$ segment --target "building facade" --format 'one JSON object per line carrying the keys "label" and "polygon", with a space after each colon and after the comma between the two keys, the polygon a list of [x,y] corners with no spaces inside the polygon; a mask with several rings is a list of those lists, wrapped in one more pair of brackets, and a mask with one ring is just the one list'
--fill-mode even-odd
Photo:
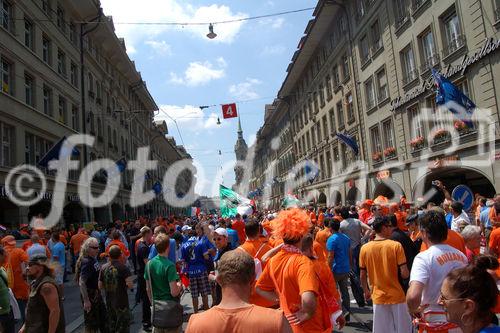
{"label": "building facade", "polygon": [[[4,186],[7,174],[13,167],[24,164],[35,166],[49,149],[63,137],[81,133],[90,134],[95,137],[95,144],[87,149],[87,161],[105,158],[117,161],[122,158],[129,160],[135,159],[138,147],[151,146],[150,158],[159,160],[158,169],[153,171],[146,181],[146,189],[150,189],[153,183],[162,179],[167,167],[178,160],[190,158],[185,149],[166,137],[168,130],[165,123],[155,123],[153,117],[158,108],[134,64],[127,55],[124,40],[116,37],[112,19],[103,15],[98,0],[80,1],[63,1],[47,0],[19,1],[1,0],[2,22],[0,29],[0,52],[2,88],[0,94],[0,126],[3,147],[0,154],[0,223],[8,227],[15,227],[20,224],[29,222],[32,216],[40,214],[45,215],[50,211],[54,187],[55,171],[43,169],[47,182],[47,189],[43,192],[39,181],[23,185],[35,191],[33,196],[42,199],[29,207],[19,206],[12,202],[12,194]],[[157,200],[140,207],[129,206],[131,185],[134,181],[132,171],[124,171],[118,194],[109,205],[88,210],[82,205],[77,186],[82,169],[81,165],[79,170],[71,171],[65,195],[63,223],[76,223],[91,219],[104,224],[117,219],[133,218],[139,214],[152,215],[180,212]],[[102,175],[97,173],[90,185],[91,192],[95,197],[104,190],[106,180]],[[177,183],[176,193],[186,193],[194,178],[183,175]],[[79,47],[83,28],[83,50]],[[79,159],[82,165],[85,157],[80,152]],[[81,72],[83,59],[83,77]]]}
{"label": "building facade", "polygon": [[[289,101],[295,161],[314,161],[321,171],[315,179],[300,186],[295,192],[301,198],[330,206],[340,202],[352,204],[361,199],[382,195],[396,201],[403,195],[411,200],[432,198],[432,180],[441,179],[450,190],[461,184],[466,185],[475,193],[492,196],[500,186],[500,170],[494,148],[498,145],[498,81],[500,55],[498,35],[500,12],[497,1],[411,0],[360,0],[356,1],[320,1],[287,70],[287,75],[278,94],[279,98]],[[461,89],[478,106],[472,117],[473,126],[469,127],[458,121],[451,112],[436,107],[434,82],[430,74],[433,67]],[[336,133],[346,134],[355,139],[359,148],[359,154],[337,138]],[[258,178],[260,171],[254,168],[254,177]]]}

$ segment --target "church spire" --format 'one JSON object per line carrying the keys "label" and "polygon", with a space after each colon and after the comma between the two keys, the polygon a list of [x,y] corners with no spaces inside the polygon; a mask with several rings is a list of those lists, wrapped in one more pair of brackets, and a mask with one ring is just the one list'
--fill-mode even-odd
{"label": "church spire", "polygon": [[243,133],[241,125],[241,119],[239,115],[238,116],[238,132],[237,130],[238,135],[238,139],[243,139]]}

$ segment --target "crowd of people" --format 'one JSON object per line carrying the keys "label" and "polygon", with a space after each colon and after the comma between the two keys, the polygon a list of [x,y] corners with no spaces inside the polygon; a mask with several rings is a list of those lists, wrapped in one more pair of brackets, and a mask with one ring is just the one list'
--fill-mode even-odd
{"label": "crowd of people", "polygon": [[162,333],[181,332],[187,310],[180,305],[180,299],[187,291],[191,298],[192,312],[185,332],[328,332],[341,329],[352,320],[351,304],[356,303],[360,307],[370,306],[373,310],[372,331],[376,333],[405,332],[458,332],[471,333],[500,332],[496,313],[500,313],[498,282],[500,278],[500,195],[488,199],[478,196],[472,210],[465,212],[461,203],[453,201],[442,184],[438,182],[444,195],[443,203],[409,204],[403,196],[399,202],[391,202],[382,197],[360,202],[356,205],[316,208],[286,207],[276,212],[269,211],[227,218],[208,213],[192,217],[140,218],[133,222],[116,221],[103,229],[96,223],[77,228],[30,231],[25,233],[29,238],[19,247],[13,234],[1,238],[0,257],[0,323],[3,332],[14,333],[16,321],[22,324],[19,332],[64,332],[64,282],[71,276],[80,290],[85,332],[130,332],[131,319],[128,291],[135,288],[135,304],[142,304],[142,330]]}

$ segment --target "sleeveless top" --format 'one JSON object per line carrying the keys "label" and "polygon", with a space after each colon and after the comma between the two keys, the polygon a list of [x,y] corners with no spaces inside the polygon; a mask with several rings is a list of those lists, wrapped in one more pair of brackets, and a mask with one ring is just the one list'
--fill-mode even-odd
{"label": "sleeveless top", "polygon": [[[57,291],[57,285],[54,279],[49,276],[44,276],[43,278],[33,281],[26,308],[25,331],[31,333],[44,333],[48,332],[49,326],[49,316],[50,312],[40,291],[42,286],[47,283],[53,284]],[[64,309],[58,293],[60,313],[59,322],[55,333],[64,333],[65,331]]]}

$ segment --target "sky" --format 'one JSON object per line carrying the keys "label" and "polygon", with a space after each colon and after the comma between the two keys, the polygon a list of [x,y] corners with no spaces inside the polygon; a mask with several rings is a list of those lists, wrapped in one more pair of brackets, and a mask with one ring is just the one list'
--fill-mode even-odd
{"label": "sky", "polygon": [[[178,144],[183,144],[193,158],[198,171],[195,193],[211,196],[218,185],[213,183],[222,166],[235,161],[234,147],[237,137],[237,118],[223,120],[220,104],[236,102],[246,142],[250,146],[255,139],[255,134],[263,123],[265,104],[270,104],[276,96],[286,75],[286,69],[308,22],[312,17],[312,10],[275,17],[224,24],[214,24],[214,31],[218,36],[211,40],[206,37],[208,25],[187,25],[183,26],[118,24],[129,22],[215,22],[263,15],[312,7],[316,6],[316,1],[297,0],[209,1],[174,0],[100,0],[105,15],[113,16],[117,36],[124,37],[128,54],[135,64],[160,110],[155,119],[167,121],[169,135],[173,136]],[[231,167],[221,178],[225,187],[234,184],[234,173]],[[200,111],[202,105],[216,105]],[[222,122],[217,126],[217,117]]]}

